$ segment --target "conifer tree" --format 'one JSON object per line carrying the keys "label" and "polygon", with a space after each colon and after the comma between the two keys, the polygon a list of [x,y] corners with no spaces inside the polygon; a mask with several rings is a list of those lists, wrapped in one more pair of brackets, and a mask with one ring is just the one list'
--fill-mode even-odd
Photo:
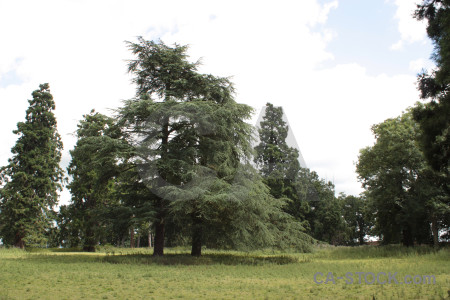
{"label": "conifer tree", "polygon": [[58,204],[58,193],[61,189],[63,172],[59,165],[61,158],[62,143],[57,130],[57,123],[54,115],[55,103],[48,84],[42,84],[32,93],[33,99],[29,101],[25,122],[19,122],[14,133],[19,136],[15,145],[11,150],[13,157],[9,160],[9,164],[1,169],[2,186],[0,190],[0,233],[3,243],[22,248],[26,246],[41,245],[46,242],[46,235],[54,217],[53,208]]}
{"label": "conifer tree", "polygon": [[69,208],[72,212],[72,216],[77,217],[81,233],[81,239],[83,243],[83,249],[86,251],[95,251],[95,245],[99,242],[100,214],[103,208],[112,202],[114,197],[115,179],[120,173],[122,167],[116,161],[127,159],[126,158],[129,148],[125,141],[120,139],[121,133],[120,129],[116,125],[114,119],[98,113],[93,110],[91,114],[85,115],[78,125],[77,136],[78,140],[76,146],[70,152],[72,159],[68,168],[68,172],[72,179],[69,186],[72,196],[72,201]]}
{"label": "conifer tree", "polygon": [[[178,147],[175,142],[180,140],[175,138],[171,143],[171,138],[179,128],[184,126],[185,122],[177,119],[176,111],[179,105],[196,98],[215,97],[220,98],[220,95],[212,95],[205,84],[208,78],[197,73],[198,63],[192,63],[187,60],[187,47],[178,45],[171,47],[161,42],[147,41],[140,36],[137,43],[128,42],[130,50],[137,58],[129,62],[129,72],[135,75],[134,81],[137,85],[136,99],[127,100],[118,112],[119,122],[124,130],[124,134],[130,143],[136,145],[136,140],[142,138],[140,157],[141,162],[146,166],[151,161],[151,165],[157,168],[145,169],[144,181],[154,190],[163,187],[167,184],[181,184],[183,174],[178,171],[184,160],[176,155]],[[165,238],[165,228],[169,205],[167,199],[161,195],[148,200],[153,202],[156,213],[154,225],[155,236],[154,241],[154,255],[163,255]],[[229,82],[218,79],[217,84],[225,87]],[[183,151],[184,156],[190,154]],[[181,145],[186,141],[181,140]],[[210,80],[216,80],[212,76]],[[143,145],[149,145],[146,149]]]}
{"label": "conifer tree", "polygon": [[255,160],[259,167],[262,175],[267,178],[268,184],[271,188],[273,195],[279,198],[284,192],[283,183],[283,179],[293,179],[300,168],[298,158],[299,154],[297,149],[288,146],[286,140],[289,128],[283,120],[283,111],[282,107],[274,107],[272,103],[267,103],[263,120],[260,124],[259,134],[260,144],[254,148],[257,153]]}
{"label": "conifer tree", "polygon": [[[249,118],[251,111],[249,106],[236,103],[233,97],[233,87],[228,78],[198,73],[197,69],[198,63],[190,63],[187,59],[185,46],[170,47],[161,42],[157,43],[140,38],[138,43],[130,43],[130,48],[138,58],[130,62],[129,67],[138,86],[136,98],[127,101],[119,111],[119,121],[130,143],[135,145],[141,178],[158,197],[147,199],[153,202],[156,211],[154,255],[163,255],[165,231],[168,220],[178,223],[181,228],[190,230],[192,246],[191,255],[201,256],[201,247],[207,243],[219,246],[235,247],[240,246],[254,247],[258,244],[266,246],[280,246],[276,239],[284,235],[279,232],[293,233],[296,224],[290,222],[289,216],[280,210],[282,205],[279,201],[268,201],[271,197],[257,175],[254,181],[244,180],[253,172],[242,164],[249,159],[251,151],[250,147],[252,127],[244,121]],[[303,237],[291,243],[306,242]],[[291,245],[287,238],[283,238],[284,245]],[[281,224],[290,230],[280,231],[282,226],[273,224]],[[291,233],[290,237],[299,236]]]}
{"label": "conifer tree", "polygon": [[430,101],[422,105],[416,106],[413,112],[414,118],[420,125],[422,133],[419,139],[422,150],[428,163],[439,176],[436,178],[447,193],[447,202],[450,196],[450,92],[450,2],[446,0],[424,0],[417,8],[414,17],[420,21],[427,21],[427,34],[432,41],[434,46],[434,50],[431,57],[436,64],[436,68],[429,73],[425,71],[418,75],[418,88],[422,99]]}
{"label": "conifer tree", "polygon": [[255,161],[259,168],[261,174],[265,179],[267,184],[270,188],[272,195],[277,198],[281,198],[287,194],[291,193],[292,183],[295,179],[300,168],[300,164],[298,160],[299,155],[298,150],[287,145],[286,140],[289,128],[283,120],[283,111],[281,107],[274,107],[272,103],[267,103],[265,113],[263,120],[260,124],[259,134],[260,144],[255,147],[256,153]]}
{"label": "conifer tree", "polygon": [[308,210],[307,202],[301,196],[301,187],[299,184],[299,173],[301,169],[298,158],[299,154],[298,150],[287,145],[286,140],[289,128],[283,120],[283,111],[281,107],[274,107],[272,103],[267,103],[263,120],[260,124],[259,134],[260,142],[255,148],[256,152],[255,161],[262,176],[270,189],[270,193],[276,198],[285,198],[288,203],[285,210],[297,219],[303,221]]}
{"label": "conifer tree", "polygon": [[[150,161],[153,168],[144,167],[142,178],[154,191],[159,190],[158,198],[154,199],[156,212],[154,255],[163,255],[165,225],[169,210],[169,202],[164,191],[172,185],[182,185],[192,180],[192,174],[201,174],[201,168],[224,173],[219,176],[231,175],[227,167],[236,167],[240,152],[245,151],[249,153],[249,142],[251,127],[243,121],[251,111],[251,107],[236,104],[232,98],[233,88],[231,82],[226,78],[197,73],[198,63],[190,63],[186,56],[187,47],[177,45],[170,47],[161,42],[157,43],[139,38],[139,43],[129,43],[131,49],[138,59],[130,61],[129,70],[136,76],[134,80],[138,86],[136,98],[125,102],[125,106],[119,110],[119,115],[125,131],[131,142],[141,139],[140,158],[144,166],[148,166]],[[200,231],[193,226],[193,241],[199,241]],[[192,212],[191,217],[193,223],[199,223],[199,212]],[[201,133],[202,129],[211,130],[209,134]]]}

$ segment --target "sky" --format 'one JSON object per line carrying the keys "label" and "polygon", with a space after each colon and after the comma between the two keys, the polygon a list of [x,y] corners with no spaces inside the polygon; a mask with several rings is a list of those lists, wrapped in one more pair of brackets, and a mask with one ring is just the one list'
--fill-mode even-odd
{"label": "sky", "polygon": [[[293,134],[308,167],[324,179],[334,182],[337,193],[343,192],[349,195],[357,195],[363,190],[355,172],[359,150],[375,143],[370,126],[397,116],[420,100],[416,84],[417,74],[423,69],[431,69],[433,65],[429,58],[433,48],[426,34],[425,24],[411,18],[415,7],[415,0],[371,0],[233,1],[155,1],[151,0],[103,1],[68,0],[14,1],[0,0],[0,165],[6,165],[17,137],[12,133],[18,122],[23,121],[31,94],[42,83],[49,83],[56,105],[55,113],[64,145],[62,165],[65,169],[70,160],[69,150],[77,143],[74,135],[78,121],[92,109],[107,114],[121,105],[121,101],[135,97],[135,88],[126,69],[128,60],[133,58],[124,41],[136,41],[137,35],[149,40],[161,40],[168,44],[176,43],[190,46],[188,53],[192,61],[202,60],[200,72],[232,78],[236,88],[236,101],[250,105],[255,109],[254,117],[247,122],[255,124],[262,107],[268,102],[283,108]],[[67,204],[71,195],[65,189],[61,195],[61,204]]]}

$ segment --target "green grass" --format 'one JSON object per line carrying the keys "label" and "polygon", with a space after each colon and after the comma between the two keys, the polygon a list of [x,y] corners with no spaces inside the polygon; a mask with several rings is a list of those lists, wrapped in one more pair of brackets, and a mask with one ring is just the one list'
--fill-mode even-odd
{"label": "green grass", "polygon": [[[206,250],[201,258],[190,257],[187,249],[167,249],[165,257],[152,257],[149,249],[106,248],[96,253],[82,253],[73,248],[70,253],[60,249],[33,249],[29,252],[15,249],[0,249],[0,299],[219,299],[374,299],[448,299],[450,287],[450,249],[443,249],[436,251],[427,247],[419,247],[408,249],[398,246],[387,247],[329,247],[318,249],[313,253],[284,253],[268,251],[248,252]],[[342,276],[347,272],[397,272],[399,281],[406,275],[436,275],[436,285],[357,284],[347,284],[342,280],[336,280],[336,284],[316,284],[313,279],[316,272],[328,273],[332,272],[335,277]]]}

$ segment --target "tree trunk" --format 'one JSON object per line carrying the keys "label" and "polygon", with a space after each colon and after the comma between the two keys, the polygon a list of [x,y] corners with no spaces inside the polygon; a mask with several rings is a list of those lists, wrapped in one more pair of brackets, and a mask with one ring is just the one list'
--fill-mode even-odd
{"label": "tree trunk", "polygon": [[149,229],[148,238],[148,243],[150,249],[152,246],[152,235],[150,230]]}
{"label": "tree trunk", "polygon": [[125,243],[126,234],[124,232],[124,235],[122,237],[120,246],[123,248],[125,247],[124,243]]}
{"label": "tree trunk", "polygon": [[435,215],[433,213],[432,217],[431,228],[432,226],[433,243],[434,247],[438,247],[439,246],[439,242],[438,235],[439,235],[437,223],[437,219]]}
{"label": "tree trunk", "polygon": [[202,240],[202,223],[200,218],[196,216],[193,216],[193,221],[192,242],[192,246],[191,255],[194,256],[201,256]]}
{"label": "tree trunk", "polygon": [[85,239],[83,247],[83,251],[91,252],[95,252],[96,241],[95,237],[95,233],[93,229],[93,226],[91,226],[90,222],[86,223],[88,224],[86,229],[85,232]]}
{"label": "tree trunk", "polygon": [[[165,225],[165,206],[164,199],[159,199],[157,202],[157,206],[158,210],[157,219],[155,226],[154,250],[153,255],[156,256],[163,256],[164,254]],[[168,149],[167,149],[169,134],[169,118],[166,116],[162,123],[161,151],[161,158],[164,162],[167,158]],[[167,185],[167,178],[166,173],[162,170],[158,170],[160,176],[159,181],[157,184],[159,187]]]}
{"label": "tree trunk", "polygon": [[402,241],[404,246],[409,247],[414,245],[411,229],[411,226],[407,225],[407,226],[402,232],[403,237],[403,241]]}
{"label": "tree trunk", "polygon": [[365,227],[364,222],[359,222],[358,227],[359,225],[359,243],[360,245],[364,245],[364,241],[365,233],[363,229]]}
{"label": "tree trunk", "polygon": [[164,251],[164,232],[165,228],[164,219],[162,219],[155,223],[155,233],[154,246],[154,250],[153,255],[156,256],[162,256]]}
{"label": "tree trunk", "polygon": [[93,211],[96,206],[96,201],[95,197],[88,197],[85,208],[83,209],[86,214],[85,217],[85,239],[83,247],[83,251],[91,252],[95,252],[95,246],[99,243],[95,235],[95,231],[98,227],[98,224],[96,220],[96,216]]}
{"label": "tree trunk", "polygon": [[25,245],[24,240],[23,242],[23,238],[18,232],[16,235],[14,246],[15,247],[22,249],[24,249]]}
{"label": "tree trunk", "polygon": [[135,238],[134,227],[131,227],[130,232],[130,248],[135,248]]}

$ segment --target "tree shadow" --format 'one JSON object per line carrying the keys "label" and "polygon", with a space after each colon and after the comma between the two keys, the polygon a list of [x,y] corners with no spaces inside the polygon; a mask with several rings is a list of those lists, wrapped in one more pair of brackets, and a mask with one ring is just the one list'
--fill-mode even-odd
{"label": "tree shadow", "polygon": [[101,258],[102,262],[116,264],[135,264],[144,265],[148,264],[167,265],[256,265],[265,265],[269,264],[282,265],[294,263],[299,263],[298,259],[294,257],[286,255],[264,256],[225,254],[205,254],[200,257],[194,257],[188,254],[166,254],[163,256],[156,256],[141,254],[129,254],[125,255],[108,255]]}
{"label": "tree shadow", "polygon": [[53,249],[45,251],[28,251],[19,256],[13,257],[4,257],[4,259],[16,259],[29,260],[38,263],[59,263],[63,264],[92,263],[126,264],[141,265],[188,265],[245,265],[249,266],[268,265],[282,265],[309,261],[311,260],[287,254],[278,254],[264,255],[252,253],[206,253],[199,257],[194,257],[186,253],[168,253],[163,256],[154,256],[150,253],[122,253],[121,251],[115,252],[80,252],[54,251]]}

